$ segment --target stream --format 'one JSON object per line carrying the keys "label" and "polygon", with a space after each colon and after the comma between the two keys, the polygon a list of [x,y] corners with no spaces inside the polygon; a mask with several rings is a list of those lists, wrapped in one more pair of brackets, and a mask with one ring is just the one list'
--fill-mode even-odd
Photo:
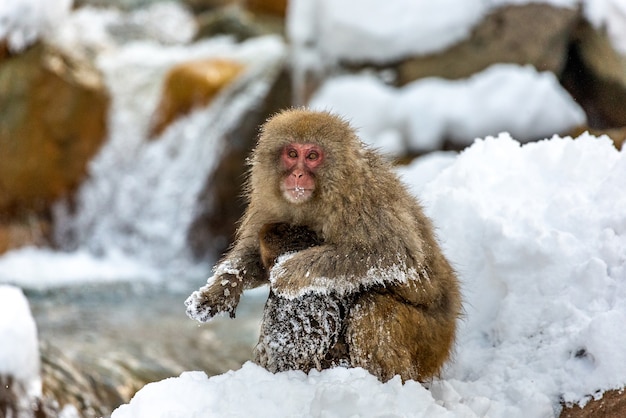
{"label": "stream", "polygon": [[[262,289],[253,291],[244,296],[238,309],[236,319],[218,318],[207,324],[200,324],[186,317],[184,303],[188,294],[153,285],[116,284],[84,286],[41,292],[31,292],[27,294],[38,329],[42,359],[42,374],[45,397],[54,399],[62,406],[72,404],[83,417],[108,416],[118,405],[128,402],[135,392],[148,383],[179,375],[184,371],[203,370],[210,376],[237,369],[250,358],[258,337],[261,314],[266,298],[266,292]],[[190,285],[189,293],[198,288]]]}

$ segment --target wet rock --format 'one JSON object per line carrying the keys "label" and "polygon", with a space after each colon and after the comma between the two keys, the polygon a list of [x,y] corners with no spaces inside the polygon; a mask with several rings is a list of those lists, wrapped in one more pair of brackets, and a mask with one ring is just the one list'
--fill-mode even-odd
{"label": "wet rock", "polygon": [[6,222],[25,213],[39,215],[46,212],[52,202],[61,197],[70,195],[85,177],[87,163],[98,150],[106,135],[106,119],[109,101],[99,73],[89,63],[70,58],[50,46],[38,44],[22,54],[9,57],[0,62],[0,153],[2,160],[0,167],[0,218]]}
{"label": "wet rock", "polygon": [[622,389],[620,390],[613,390],[605,392],[600,399],[593,399],[587,403],[583,408],[578,405],[570,407],[564,407],[559,418],[618,418],[626,416],[626,391]]}
{"label": "wet rock", "polygon": [[503,7],[495,10],[476,27],[469,38],[439,53],[411,58],[398,65],[398,81],[401,86],[422,77],[437,76],[451,79],[464,78],[481,71],[495,63],[532,64],[540,71],[551,71],[559,75],[565,64],[569,41],[578,21],[580,14],[579,10],[553,7],[547,4],[532,3],[524,5]]}
{"label": "wet rock", "polygon": [[49,237],[51,233],[51,225],[49,220],[34,216],[23,216],[4,222],[0,221],[0,254],[12,249],[18,248],[24,246],[46,246],[50,242]]}
{"label": "wet rock", "polygon": [[222,35],[234,36],[237,41],[244,41],[250,38],[271,34],[284,34],[284,16],[267,11],[256,11],[246,9],[240,5],[234,5],[200,13],[197,17],[197,28],[196,39],[210,38],[210,37]]}
{"label": "wet rock", "polygon": [[244,66],[239,63],[222,59],[209,59],[182,63],[172,68],[166,76],[162,96],[152,119],[150,131],[150,136],[154,138],[164,131],[174,120],[189,113],[194,108],[205,106],[225,87],[231,83],[243,70]]}
{"label": "wet rock", "polygon": [[[45,342],[40,345],[42,369],[43,402],[51,408],[60,410],[71,408],[78,412],[79,416],[85,418],[92,418],[105,416],[110,414],[114,406],[128,401],[129,396],[122,396],[117,388],[103,382],[102,376],[92,371],[81,370],[66,356],[58,349]],[[142,384],[138,384],[139,387],[134,387],[131,395],[140,388]],[[122,381],[115,383],[122,385]]]}
{"label": "wet rock", "polygon": [[616,52],[606,34],[594,28],[587,22],[581,21],[574,35],[570,50],[566,67],[561,78],[564,86],[587,113],[589,126],[598,129],[614,128],[626,126],[626,109],[623,105],[626,101],[626,58]]}
{"label": "wet rock", "polygon": [[245,2],[246,6],[251,12],[256,13],[261,13],[268,14],[284,18],[286,14],[288,0],[246,0]]}

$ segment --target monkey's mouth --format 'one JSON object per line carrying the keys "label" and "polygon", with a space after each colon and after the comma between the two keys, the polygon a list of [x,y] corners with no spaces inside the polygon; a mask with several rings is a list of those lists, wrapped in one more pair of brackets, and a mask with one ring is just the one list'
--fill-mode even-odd
{"label": "monkey's mouth", "polygon": [[309,189],[297,186],[292,188],[285,189],[285,196],[290,202],[295,203],[301,203],[307,201],[312,195],[314,189]]}

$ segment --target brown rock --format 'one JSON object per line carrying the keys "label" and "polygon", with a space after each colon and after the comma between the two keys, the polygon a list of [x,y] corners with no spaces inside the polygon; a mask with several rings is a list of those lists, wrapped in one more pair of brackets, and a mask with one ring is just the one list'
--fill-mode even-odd
{"label": "brown rock", "polygon": [[613,390],[605,392],[600,399],[594,399],[590,401],[583,407],[576,405],[569,407],[564,407],[559,418],[619,418],[626,417],[626,391],[622,389],[620,390]]}
{"label": "brown rock", "polygon": [[242,64],[232,61],[220,59],[210,59],[186,62],[173,67],[166,76],[161,100],[153,116],[150,131],[150,136],[155,137],[164,131],[166,127],[179,117],[189,113],[193,108],[205,106],[226,86],[238,76],[244,68]]}
{"label": "brown rock", "polygon": [[599,136],[604,135],[608,136],[613,142],[616,148],[620,150],[626,141],[626,127],[617,128],[609,129],[593,129],[588,126],[584,125],[585,126],[580,126],[572,130],[568,135],[575,138],[587,131],[591,134],[595,136]]}
{"label": "brown rock", "polygon": [[0,218],[9,219],[22,211],[38,213],[45,211],[51,202],[70,193],[84,178],[87,164],[104,140],[106,132],[106,118],[109,100],[99,73],[88,63],[75,61],[48,46],[38,44],[20,55],[11,56],[0,63],[0,151]]}
{"label": "brown rock", "polygon": [[532,64],[540,71],[552,71],[559,75],[565,64],[569,40],[578,21],[580,12],[574,9],[557,8],[546,4],[533,3],[519,6],[508,6],[497,9],[485,18],[473,31],[469,38],[442,52],[408,59],[398,66],[398,82],[402,85],[423,77],[434,76],[452,79],[465,78],[496,63]]}
{"label": "brown rock", "polygon": [[615,51],[606,35],[592,27],[589,23],[581,21],[575,33],[567,64],[562,76],[562,84],[587,113],[589,125],[594,128],[602,129],[626,126],[626,73],[626,58],[621,56]]}
{"label": "brown rock", "polygon": [[12,249],[28,245],[37,246],[44,246],[48,244],[51,230],[49,221],[33,216],[25,220],[13,220],[7,223],[0,222],[0,254]]}
{"label": "brown rock", "polygon": [[254,13],[262,13],[269,14],[285,18],[288,0],[246,0],[246,7]]}

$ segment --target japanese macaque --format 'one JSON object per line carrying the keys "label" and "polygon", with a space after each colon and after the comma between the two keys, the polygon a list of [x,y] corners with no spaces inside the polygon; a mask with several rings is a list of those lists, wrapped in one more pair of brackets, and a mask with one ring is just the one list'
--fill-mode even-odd
{"label": "japanese macaque", "polygon": [[[327,112],[294,109],[281,112],[266,122],[250,159],[251,167],[247,185],[248,206],[238,230],[234,245],[218,265],[206,284],[187,299],[187,314],[204,323],[220,313],[233,316],[243,290],[266,284],[270,285],[270,297],[266,306],[259,343],[255,351],[255,361],[272,371],[320,369],[337,366],[363,367],[384,382],[399,374],[403,380],[427,380],[438,373],[452,351],[461,304],[458,280],[436,241],[431,223],[384,159],[364,145],[347,122]],[[282,346],[272,339],[281,339]]]}

